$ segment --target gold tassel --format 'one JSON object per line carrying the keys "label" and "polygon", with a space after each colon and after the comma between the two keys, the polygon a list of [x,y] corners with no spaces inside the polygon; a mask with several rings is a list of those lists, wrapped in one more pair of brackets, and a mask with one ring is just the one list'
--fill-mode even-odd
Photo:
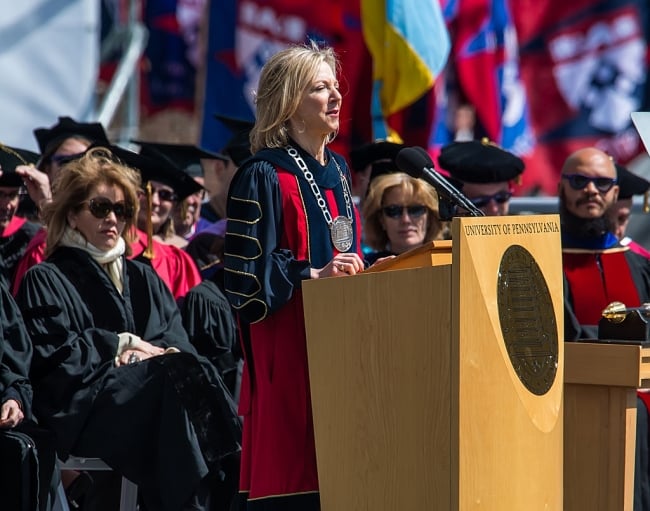
{"label": "gold tassel", "polygon": [[152,187],[150,182],[147,182],[145,187],[147,196],[147,226],[146,224],[147,232],[147,246],[142,255],[150,260],[154,258],[153,241],[153,227],[151,218],[152,210]]}
{"label": "gold tassel", "polygon": [[643,211],[644,213],[648,213],[650,211],[649,198],[649,193],[647,190],[644,195],[643,207]]}

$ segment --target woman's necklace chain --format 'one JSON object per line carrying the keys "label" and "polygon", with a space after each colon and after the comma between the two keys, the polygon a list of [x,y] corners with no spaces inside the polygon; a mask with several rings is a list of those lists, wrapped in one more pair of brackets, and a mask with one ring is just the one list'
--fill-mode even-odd
{"label": "woman's necklace chain", "polygon": [[333,219],[327,207],[327,203],[323,197],[312,173],[309,169],[306,163],[295,148],[290,145],[284,148],[294,160],[306,179],[329,228],[333,245],[341,252],[345,252],[352,246],[353,234],[352,224],[353,218],[351,195],[348,183],[336,159],[332,156],[340,177],[346,208],[346,217],[338,216]]}

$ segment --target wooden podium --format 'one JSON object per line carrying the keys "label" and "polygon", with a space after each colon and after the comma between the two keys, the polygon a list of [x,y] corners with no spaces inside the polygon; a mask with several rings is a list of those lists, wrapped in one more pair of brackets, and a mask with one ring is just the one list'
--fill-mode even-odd
{"label": "wooden podium", "polygon": [[637,388],[650,388],[650,349],[636,345],[572,342],[566,344],[564,415],[565,424],[564,447],[565,470],[564,511],[632,511],[636,436],[636,400]]}
{"label": "wooden podium", "polygon": [[562,446],[563,426],[562,403],[564,351],[561,253],[558,215],[458,218],[452,224],[453,243],[436,242],[381,264],[357,276],[305,281],[303,292],[322,511],[455,511],[562,510]]}

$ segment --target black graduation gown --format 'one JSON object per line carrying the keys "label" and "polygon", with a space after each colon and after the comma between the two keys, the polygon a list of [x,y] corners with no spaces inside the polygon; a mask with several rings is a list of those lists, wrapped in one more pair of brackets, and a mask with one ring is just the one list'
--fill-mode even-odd
{"label": "black graduation gown", "polygon": [[[124,260],[124,289],[121,296],[104,271],[83,249],[60,247],[44,262],[33,267],[25,274],[17,296],[35,350],[30,376],[34,387],[34,410],[38,418],[56,433],[58,454],[65,459],[69,454],[101,458],[116,470],[136,483],[148,509],[179,511],[196,492],[201,481],[219,468],[219,460],[239,449],[240,427],[234,405],[223,383],[211,364],[197,355],[182,326],[180,313],[169,290],[151,268],[138,262]],[[125,366],[114,367],[119,332],[130,332],[157,346],[178,348],[182,353],[163,355]]]}
{"label": "black graduation gown", "polygon": [[[55,456],[53,438],[51,433],[39,427],[34,423],[32,415],[32,403],[33,391],[28,377],[30,362],[32,358],[32,347],[21,315],[17,305],[5,286],[0,283],[0,404],[12,399],[20,403],[25,419],[12,430],[29,435],[36,446],[38,461],[38,488],[33,488],[34,491],[38,490],[39,510],[43,511],[48,509],[48,502],[52,504],[59,479],[55,467]],[[4,488],[5,479],[0,477],[0,493],[6,506],[11,506],[12,498],[17,488]],[[14,476],[21,473],[21,468],[15,465],[20,461],[1,458],[2,469],[9,469]],[[7,430],[0,429],[0,436]]]}
{"label": "black graduation gown", "polygon": [[241,358],[241,352],[238,340],[238,330],[234,314],[230,304],[218,282],[221,271],[190,290],[187,294],[181,306],[181,313],[184,326],[189,336],[189,340],[199,353],[209,359],[219,371],[221,376],[233,396],[236,394],[238,363]]}
{"label": "black graduation gown", "polygon": [[24,415],[27,419],[31,418],[32,399],[33,393],[28,377],[29,371],[29,366],[32,356],[32,347],[19,310],[17,305],[5,286],[0,284],[0,404],[12,398],[21,403]]}

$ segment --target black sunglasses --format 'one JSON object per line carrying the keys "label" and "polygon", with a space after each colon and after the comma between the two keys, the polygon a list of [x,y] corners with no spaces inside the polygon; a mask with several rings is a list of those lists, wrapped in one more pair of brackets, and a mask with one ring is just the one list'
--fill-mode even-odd
{"label": "black sunglasses", "polygon": [[72,161],[80,158],[85,153],[77,153],[75,154],[62,155],[60,154],[55,154],[51,156],[50,161],[57,164],[61,166]]}
{"label": "black sunglasses", "polygon": [[87,202],[89,210],[93,216],[99,219],[104,219],[112,212],[114,212],[116,217],[119,221],[123,221],[132,219],[134,215],[134,207],[128,204],[123,201],[119,201],[114,203],[105,197],[98,197],[91,199]]}
{"label": "black sunglasses", "polygon": [[396,205],[390,205],[382,208],[384,215],[390,218],[396,219],[402,217],[404,209],[410,218],[418,218],[424,215],[427,211],[427,207],[423,205],[404,206]]}
{"label": "black sunglasses", "polygon": [[589,183],[593,183],[597,190],[602,193],[607,193],[617,182],[617,178],[595,177],[591,177],[575,173],[577,174],[563,174],[561,178],[567,179],[571,188],[575,190],[582,190],[587,187]]}
{"label": "black sunglasses", "polygon": [[160,200],[167,201],[176,201],[179,199],[178,198],[177,194],[170,190],[166,189],[158,189],[152,188],[152,195],[156,193],[157,193]]}
{"label": "black sunglasses", "polygon": [[480,196],[470,199],[473,204],[478,208],[486,207],[493,199],[497,204],[502,204],[508,201],[512,196],[512,192],[506,191],[501,191],[492,195]]}

